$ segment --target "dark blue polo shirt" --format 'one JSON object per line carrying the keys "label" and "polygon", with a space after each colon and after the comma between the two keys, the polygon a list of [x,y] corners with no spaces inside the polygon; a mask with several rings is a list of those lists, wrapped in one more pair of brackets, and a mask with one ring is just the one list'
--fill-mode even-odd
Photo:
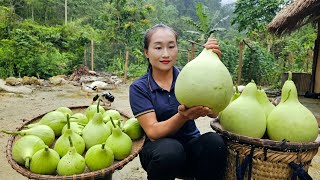
{"label": "dark blue polo shirt", "polygon": [[[129,94],[129,98],[132,111],[135,117],[151,112],[156,112],[157,121],[163,121],[168,119],[174,115],[178,112],[178,107],[180,104],[177,100],[174,92],[174,88],[176,80],[180,70],[174,67],[173,70],[173,80],[170,92],[161,88],[155,81],[152,76],[152,69],[150,68],[147,73],[138,79],[133,82],[130,86]],[[184,143],[195,137],[200,136],[200,133],[195,124],[194,120],[190,121],[187,121],[174,135],[170,136]]]}

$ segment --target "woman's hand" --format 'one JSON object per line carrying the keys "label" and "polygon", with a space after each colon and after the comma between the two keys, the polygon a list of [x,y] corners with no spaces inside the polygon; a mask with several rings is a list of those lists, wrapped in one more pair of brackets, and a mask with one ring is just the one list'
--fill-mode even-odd
{"label": "woman's hand", "polygon": [[212,49],[213,52],[217,54],[220,59],[221,59],[222,55],[222,54],[219,48],[218,41],[217,39],[213,39],[209,38],[207,42],[203,45],[206,49]]}
{"label": "woman's hand", "polygon": [[197,106],[190,108],[186,108],[186,106],[184,105],[180,105],[178,108],[178,112],[184,119],[188,120],[193,119],[197,119],[197,118],[206,116],[210,114],[212,114],[212,112],[208,107],[202,106]]}

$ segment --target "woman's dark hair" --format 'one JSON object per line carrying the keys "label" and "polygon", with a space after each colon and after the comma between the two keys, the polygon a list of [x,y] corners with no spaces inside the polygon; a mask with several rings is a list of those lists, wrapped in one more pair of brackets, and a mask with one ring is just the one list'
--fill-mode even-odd
{"label": "woman's dark hair", "polygon": [[144,35],[144,49],[148,49],[150,41],[150,37],[152,36],[155,31],[156,30],[160,28],[167,29],[173,32],[175,36],[177,42],[178,36],[178,35],[176,31],[172,28],[166,25],[162,24],[157,24],[155,25],[149,29],[147,30],[146,31]]}
{"label": "woman's dark hair", "polygon": [[[152,36],[155,31],[156,30],[160,28],[167,29],[173,32],[175,36],[177,42],[178,38],[178,35],[176,31],[172,28],[166,25],[162,24],[157,24],[155,25],[149,29],[147,30],[146,31],[144,35],[144,41],[143,39],[144,45],[144,49],[148,49],[150,41],[150,37]],[[151,69],[151,65],[149,59],[148,60],[148,70]]]}

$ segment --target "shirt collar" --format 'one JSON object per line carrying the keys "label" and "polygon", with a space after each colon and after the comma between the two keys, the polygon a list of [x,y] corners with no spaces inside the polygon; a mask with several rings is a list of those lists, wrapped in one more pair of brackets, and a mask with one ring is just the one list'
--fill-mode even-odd
{"label": "shirt collar", "polygon": [[[158,89],[162,89],[155,81],[152,75],[152,67],[150,67],[148,71],[148,82],[150,90],[153,91]],[[171,86],[171,90],[173,89],[178,75],[180,71],[180,70],[175,67],[173,67],[173,81]]]}

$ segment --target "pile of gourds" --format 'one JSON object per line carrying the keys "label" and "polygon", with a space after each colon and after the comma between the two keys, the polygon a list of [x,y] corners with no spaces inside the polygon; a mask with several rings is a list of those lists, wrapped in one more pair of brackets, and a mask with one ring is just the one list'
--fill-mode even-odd
{"label": "pile of gourds", "polygon": [[292,79],[292,73],[289,72],[288,80],[283,85],[281,93],[281,102],[275,106],[270,102],[264,90],[262,89],[257,89],[256,85],[253,81],[247,84],[239,97],[235,99],[221,112],[219,117],[222,127],[226,130],[238,134],[251,137],[258,138],[266,137],[272,140],[279,141],[285,140],[291,142],[312,142],[316,140],[318,136],[318,124],[316,119],[312,112],[299,102],[297,89]]}
{"label": "pile of gourds", "polygon": [[128,119],[123,123],[121,115],[118,110],[106,110],[100,105],[98,100],[98,104],[89,106],[84,113],[74,113],[69,107],[60,107],[54,111],[47,113],[37,122],[26,126],[23,130],[16,132],[11,132],[3,130],[1,132],[12,134],[18,134],[20,137],[14,143],[12,147],[12,159],[22,166],[37,174],[50,175],[56,174],[59,175],[72,175],[84,173],[87,168],[90,172],[106,168],[112,165],[115,159],[119,161],[124,159],[130,155],[133,141],[142,137],[143,131],[139,123],[136,118],[132,118]]}
{"label": "pile of gourds", "polygon": [[271,103],[263,89],[258,89],[254,81],[247,84],[241,94],[238,92],[233,93],[233,85],[232,78],[228,70],[218,56],[209,49],[203,49],[201,53],[193,60],[186,64],[177,77],[175,89],[177,100],[189,108],[195,106],[206,106],[210,108],[214,114],[219,114],[219,118],[223,129],[241,135],[257,138],[267,137],[273,140],[279,141],[286,140],[292,142],[311,142],[315,141],[318,135],[318,125],[315,117],[310,110],[309,110],[299,102],[296,86],[291,79],[293,74],[289,73],[289,77],[282,87],[281,101],[276,107]]}

